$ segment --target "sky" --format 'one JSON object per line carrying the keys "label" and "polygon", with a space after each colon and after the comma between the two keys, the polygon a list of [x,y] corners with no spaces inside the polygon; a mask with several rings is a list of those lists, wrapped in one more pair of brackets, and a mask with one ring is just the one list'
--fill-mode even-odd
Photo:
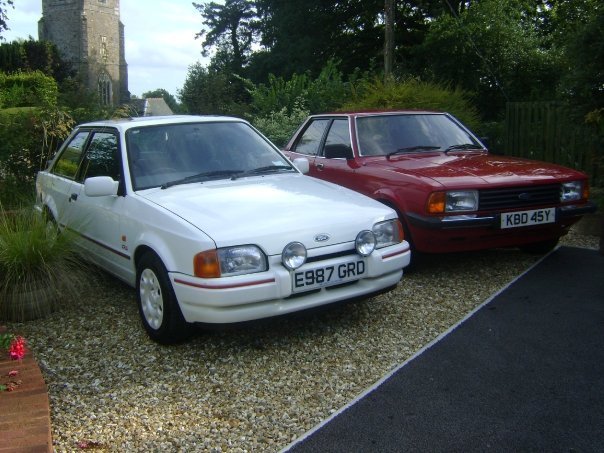
{"label": "sky", "polygon": [[[128,82],[130,94],[140,97],[145,92],[163,88],[176,97],[178,90],[182,89],[189,66],[197,62],[207,65],[209,61],[201,55],[201,41],[194,36],[203,28],[201,14],[192,5],[192,0],[120,0],[120,16],[125,28],[125,57],[128,64]],[[8,18],[7,25],[10,29],[2,34],[5,42],[32,37],[38,39],[38,22],[41,17],[42,0],[15,0],[13,8],[8,7],[6,13]],[[195,3],[204,3],[200,0]]]}

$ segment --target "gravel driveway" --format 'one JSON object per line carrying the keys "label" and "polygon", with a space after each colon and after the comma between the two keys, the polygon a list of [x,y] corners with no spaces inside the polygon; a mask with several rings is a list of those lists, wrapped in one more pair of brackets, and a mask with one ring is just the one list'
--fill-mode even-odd
{"label": "gravel driveway", "polygon": [[[394,292],[362,302],[341,305],[307,315],[269,321],[226,331],[199,332],[185,344],[167,347],[154,344],[143,334],[135,304],[134,291],[109,276],[99,275],[89,296],[46,319],[23,324],[8,324],[9,328],[26,336],[39,361],[49,389],[53,435],[56,451],[78,451],[80,442],[86,442],[98,451],[278,451],[342,406],[444,331],[537,261],[538,257],[524,254],[516,250],[496,250],[475,253],[434,256],[421,261],[416,271],[407,274]],[[597,248],[597,237],[571,234],[562,242],[567,245]]]}

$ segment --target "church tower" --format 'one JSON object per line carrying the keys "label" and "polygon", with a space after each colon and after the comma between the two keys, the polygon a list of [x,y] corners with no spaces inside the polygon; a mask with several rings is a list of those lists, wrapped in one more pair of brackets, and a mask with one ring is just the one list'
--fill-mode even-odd
{"label": "church tower", "polygon": [[39,39],[54,42],[64,59],[72,64],[85,86],[90,90],[98,93],[101,103],[105,105],[115,106],[129,101],[127,66],[124,48],[124,27],[120,20],[119,0],[42,0],[42,17],[38,23]]}

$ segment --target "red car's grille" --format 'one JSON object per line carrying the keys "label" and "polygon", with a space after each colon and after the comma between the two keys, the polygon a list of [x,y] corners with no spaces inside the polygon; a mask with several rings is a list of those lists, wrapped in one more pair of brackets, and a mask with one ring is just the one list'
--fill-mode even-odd
{"label": "red car's grille", "polygon": [[515,208],[522,208],[541,205],[556,204],[560,202],[560,184],[553,184],[551,185],[545,185],[525,187],[515,187],[481,190],[479,193],[479,210],[495,210]]}

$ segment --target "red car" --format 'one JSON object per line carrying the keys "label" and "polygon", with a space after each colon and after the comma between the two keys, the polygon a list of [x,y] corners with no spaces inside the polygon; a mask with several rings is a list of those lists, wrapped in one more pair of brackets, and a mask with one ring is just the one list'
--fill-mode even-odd
{"label": "red car", "polygon": [[[524,159],[490,154],[484,144],[455,118],[447,113],[423,111],[383,111],[324,114],[310,116],[297,131],[284,150],[291,160],[303,158],[308,159],[310,175],[356,190],[396,209],[404,226],[407,239],[416,251],[430,253],[453,252],[516,246],[531,252],[545,253],[555,247],[559,240],[583,214],[595,211],[595,205],[588,200],[589,190],[587,174],[557,165]],[[305,168],[306,162],[298,160],[298,165]]]}

